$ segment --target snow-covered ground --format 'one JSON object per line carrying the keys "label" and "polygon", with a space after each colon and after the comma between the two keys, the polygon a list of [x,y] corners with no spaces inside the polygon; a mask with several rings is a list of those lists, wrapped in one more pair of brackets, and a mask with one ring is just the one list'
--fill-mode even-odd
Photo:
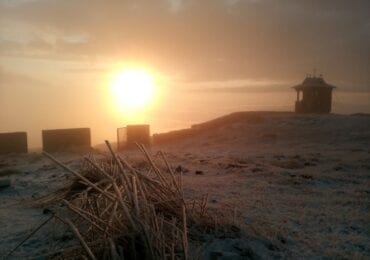
{"label": "snow-covered ground", "polygon": [[[202,130],[190,137],[151,147],[153,155],[159,150],[164,151],[175,172],[183,171],[183,183],[186,196],[190,198],[208,195],[208,205],[215,214],[228,215],[240,225],[242,232],[237,235],[225,236],[221,234],[215,238],[205,240],[204,251],[223,251],[223,259],[276,258],[370,258],[370,115],[297,115],[292,113],[250,112],[231,119],[226,117],[215,124],[204,124]],[[50,217],[50,213],[43,208],[26,207],[27,202],[62,187],[70,177],[67,173],[39,154],[0,156],[0,179],[11,179],[11,186],[0,190],[0,256],[4,256],[39,225]],[[68,244],[70,239],[53,221],[44,226],[34,236],[12,254],[13,259],[43,255],[59,248],[61,243]],[[54,155],[74,169],[78,169],[82,163],[81,154],[63,154]],[[141,155],[136,151],[126,151],[121,154],[132,161],[138,161]]]}

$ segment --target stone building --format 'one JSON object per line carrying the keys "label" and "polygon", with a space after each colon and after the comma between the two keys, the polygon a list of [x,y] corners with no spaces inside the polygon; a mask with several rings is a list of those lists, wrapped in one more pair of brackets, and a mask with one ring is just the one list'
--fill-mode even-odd
{"label": "stone building", "polygon": [[295,113],[330,113],[332,104],[332,92],[335,87],[325,82],[321,74],[319,77],[308,75],[301,84],[297,85],[293,87],[297,93],[297,99],[295,103]]}

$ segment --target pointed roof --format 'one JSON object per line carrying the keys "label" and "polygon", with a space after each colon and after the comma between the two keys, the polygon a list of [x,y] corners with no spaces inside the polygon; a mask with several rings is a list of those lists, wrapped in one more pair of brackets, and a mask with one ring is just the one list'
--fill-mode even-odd
{"label": "pointed roof", "polygon": [[308,75],[307,76],[301,84],[291,87],[297,90],[302,90],[308,88],[313,88],[311,87],[318,88],[316,87],[323,88],[332,88],[330,89],[336,88],[336,87],[325,82],[321,74],[319,77]]}

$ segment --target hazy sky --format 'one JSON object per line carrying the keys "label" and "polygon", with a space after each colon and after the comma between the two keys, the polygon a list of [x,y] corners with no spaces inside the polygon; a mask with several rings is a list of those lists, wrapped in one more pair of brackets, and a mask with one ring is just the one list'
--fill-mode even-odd
{"label": "hazy sky", "polygon": [[136,1],[113,0],[109,1],[83,0],[0,0],[0,131],[21,130],[27,125],[38,125],[37,129],[63,127],[85,125],[113,125],[118,119],[107,111],[107,104],[101,100],[105,94],[104,83],[108,74],[119,64],[134,64],[154,70],[163,76],[170,91],[179,88],[197,89],[219,87],[226,91],[246,86],[254,90],[264,90],[275,87],[286,88],[303,80],[304,75],[316,67],[330,83],[338,86],[342,89],[365,92],[370,90],[370,0],[364,0],[223,0],[140,0]]}

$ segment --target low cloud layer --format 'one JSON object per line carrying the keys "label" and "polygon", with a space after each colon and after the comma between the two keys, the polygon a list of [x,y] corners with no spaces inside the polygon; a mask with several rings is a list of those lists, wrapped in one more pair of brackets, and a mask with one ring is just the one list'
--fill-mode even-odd
{"label": "low cloud layer", "polygon": [[370,88],[370,17],[367,12],[370,8],[370,1],[364,0],[353,1],[339,0],[318,1],[288,0],[281,1],[265,0],[214,0],[128,1],[117,0],[113,1],[81,0],[35,0],[31,1],[0,1],[0,56],[22,56],[53,59],[92,60],[111,60],[115,61],[130,60],[150,65],[171,75],[177,75],[182,81],[228,81],[238,79],[296,80],[301,78],[315,67],[333,81],[341,85],[357,88]]}

